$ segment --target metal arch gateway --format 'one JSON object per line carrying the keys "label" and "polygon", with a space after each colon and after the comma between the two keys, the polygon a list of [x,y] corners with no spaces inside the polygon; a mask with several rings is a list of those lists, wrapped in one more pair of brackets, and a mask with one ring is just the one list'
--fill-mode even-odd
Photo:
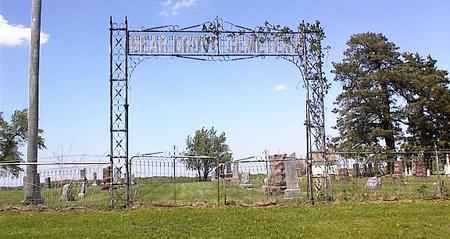
{"label": "metal arch gateway", "polygon": [[[129,111],[128,96],[128,82],[133,71],[140,62],[149,57],[169,57],[184,58],[203,61],[232,61],[265,57],[274,57],[286,60],[294,64],[298,68],[306,90],[306,114],[305,119],[307,151],[307,177],[308,199],[314,204],[315,195],[320,193],[330,200],[331,191],[326,153],[324,98],[329,86],[322,72],[323,56],[321,41],[324,37],[323,31],[318,22],[311,24],[302,22],[296,31],[267,23],[254,29],[233,24],[219,18],[196,25],[182,28],[174,25],[136,29],[129,29],[127,17],[123,23],[114,23],[110,16],[110,67],[109,71],[110,89],[110,159],[113,178],[111,182],[111,206],[123,200],[125,207],[131,202],[130,191],[131,182],[130,178],[131,172],[130,160],[128,152],[129,143],[128,132],[128,115]],[[325,187],[314,187],[315,182],[312,176],[312,159],[313,153],[319,153],[326,166],[322,179],[325,179]],[[114,188],[124,186],[126,194],[114,195]],[[125,182],[121,183],[120,177],[125,175]]]}

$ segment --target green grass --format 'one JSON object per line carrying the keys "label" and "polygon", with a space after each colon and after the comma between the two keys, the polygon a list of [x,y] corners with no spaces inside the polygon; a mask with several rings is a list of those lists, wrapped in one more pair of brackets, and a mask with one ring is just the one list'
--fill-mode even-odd
{"label": "green grass", "polygon": [[[176,184],[169,178],[138,179],[137,184],[133,186],[135,194],[134,198],[137,205],[145,206],[158,205],[216,205],[218,200],[218,186],[217,181],[198,182],[191,178],[177,178]],[[437,192],[436,177],[430,177],[425,178],[407,177],[400,179],[394,179],[390,177],[382,177],[383,186],[376,190],[367,190],[365,186],[367,179],[362,178],[356,179],[351,178],[347,181],[337,179],[333,181],[334,198],[338,202],[349,202],[414,199],[429,199],[436,198]],[[220,182],[219,201],[222,205],[226,196],[228,204],[237,205],[253,205],[263,202],[276,202],[290,205],[301,204],[306,201],[306,179],[301,177],[300,184],[301,192],[295,200],[287,201],[283,199],[283,194],[266,195],[263,189],[263,175],[252,175],[253,188],[243,188],[236,184]],[[103,209],[108,207],[110,200],[108,190],[100,190],[100,186],[88,187],[86,197],[72,202],[65,202],[60,200],[62,186],[49,189],[42,187],[42,193],[46,206],[52,208],[85,207]],[[24,192],[20,189],[0,189],[0,208],[20,206]],[[446,189],[444,196],[449,196],[450,179],[446,176]],[[116,195],[124,193],[123,189],[117,190]],[[79,191],[75,183],[75,194]]]}
{"label": "green grass", "polygon": [[314,207],[280,208],[148,208],[125,211],[97,211],[91,210],[28,212],[20,212],[4,211],[0,213],[0,238],[127,238],[359,238],[449,238],[450,232],[450,202],[421,202],[411,203],[351,204],[322,205]]}

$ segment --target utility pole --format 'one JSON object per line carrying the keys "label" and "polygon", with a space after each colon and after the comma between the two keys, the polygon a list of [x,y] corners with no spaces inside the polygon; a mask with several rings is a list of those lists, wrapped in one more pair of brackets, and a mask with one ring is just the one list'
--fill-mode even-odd
{"label": "utility pole", "polygon": [[[37,140],[38,138],[38,124],[39,92],[39,62],[40,40],[41,16],[41,0],[32,0],[32,16],[31,29],[30,48],[29,83],[29,96],[28,119],[28,134],[27,157],[27,162],[32,163],[36,163],[38,154]],[[40,190],[40,180],[37,171],[37,165],[26,165],[26,175],[24,178],[24,203],[29,204],[39,204],[43,202]]]}

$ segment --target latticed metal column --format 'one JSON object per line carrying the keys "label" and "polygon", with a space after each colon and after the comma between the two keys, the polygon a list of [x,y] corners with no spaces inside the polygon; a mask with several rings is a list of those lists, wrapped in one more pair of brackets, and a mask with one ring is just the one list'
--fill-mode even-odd
{"label": "latticed metal column", "polygon": [[[322,63],[323,55],[321,43],[324,37],[323,31],[318,23],[314,24],[302,24],[303,55],[302,68],[303,76],[307,90],[306,113],[307,149],[308,175],[308,190],[310,202],[314,202],[314,193],[317,197],[322,194],[326,200],[332,200],[332,194],[331,181],[329,175],[330,164],[326,152],[325,119],[325,114],[324,99],[329,86],[323,74],[322,70],[323,62]],[[312,174],[313,152],[316,158],[323,162],[324,166],[322,177],[312,179]]]}
{"label": "latticed metal column", "polygon": [[110,158],[112,171],[111,188],[111,206],[126,206],[129,201],[129,193],[127,193],[129,184],[128,153],[128,56],[127,52],[128,48],[128,26],[126,18],[124,24],[112,23],[112,16],[110,19]]}

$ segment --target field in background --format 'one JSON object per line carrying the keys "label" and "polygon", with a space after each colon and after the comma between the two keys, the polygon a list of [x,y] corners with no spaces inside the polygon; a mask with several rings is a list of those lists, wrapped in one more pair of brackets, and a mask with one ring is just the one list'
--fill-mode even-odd
{"label": "field in background", "polygon": [[0,212],[0,238],[137,238],[316,238],[447,238],[450,234],[450,202],[443,202],[424,201],[411,203],[346,203],[334,205],[320,205],[313,207],[292,208],[288,207],[262,208],[151,208],[120,211],[73,210],[69,211],[20,212],[6,211]]}

